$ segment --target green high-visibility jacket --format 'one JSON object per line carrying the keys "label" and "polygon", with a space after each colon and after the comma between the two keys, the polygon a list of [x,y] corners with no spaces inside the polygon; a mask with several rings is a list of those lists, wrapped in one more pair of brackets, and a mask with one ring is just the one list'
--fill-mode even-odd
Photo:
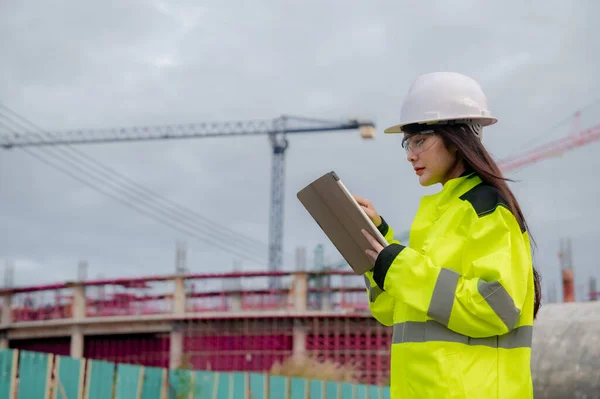
{"label": "green high-visibility jacket", "polygon": [[385,221],[378,227],[390,244],[379,255],[372,270],[364,275],[372,315],[383,325],[393,326],[390,379],[391,399],[430,398],[477,399],[533,398],[533,391],[530,367],[534,298],[534,281],[528,233],[509,210],[498,190],[483,183],[476,174],[472,173],[448,181],[440,192],[423,198],[411,228],[409,247],[395,240],[393,230]]}

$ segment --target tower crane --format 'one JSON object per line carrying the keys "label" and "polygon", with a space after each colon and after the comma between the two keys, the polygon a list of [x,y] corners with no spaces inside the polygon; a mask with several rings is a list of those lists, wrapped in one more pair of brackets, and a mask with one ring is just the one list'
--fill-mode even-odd
{"label": "tower crane", "polygon": [[[271,182],[270,202],[268,271],[277,271],[281,269],[283,254],[284,185],[285,181],[285,152],[288,147],[288,135],[293,134],[358,130],[363,139],[371,139],[375,137],[375,126],[373,121],[352,119],[343,122],[286,115],[274,119],[184,124],[157,126],[141,126],[100,129],[91,129],[50,133],[48,138],[26,132],[15,132],[4,140],[0,145],[4,149],[27,147],[113,143],[218,137],[231,137],[261,135],[268,136],[272,149]],[[271,278],[269,284],[271,288],[276,288],[277,279]]]}
{"label": "tower crane", "polygon": [[580,112],[576,112],[574,116],[574,127],[573,132],[569,135],[534,148],[531,150],[520,153],[500,161],[499,166],[503,172],[511,171],[543,160],[561,155],[566,152],[588,144],[600,139],[600,124],[585,130],[580,130]]}

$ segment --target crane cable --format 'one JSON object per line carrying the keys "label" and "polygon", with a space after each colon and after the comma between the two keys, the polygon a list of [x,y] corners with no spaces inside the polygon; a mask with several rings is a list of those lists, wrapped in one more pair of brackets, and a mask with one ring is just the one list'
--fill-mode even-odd
{"label": "crane cable", "polygon": [[[167,199],[127,177],[104,165],[92,157],[70,146],[65,147],[84,161],[82,162],[74,162],[68,157],[55,157],[63,160],[70,164],[73,168],[83,173],[85,178],[76,175],[70,170],[62,167],[54,163],[26,148],[20,148],[31,156],[87,186],[105,195],[138,212],[178,231],[192,236],[203,242],[207,242],[228,252],[233,253],[246,260],[253,260],[261,264],[264,263],[266,251],[262,251],[255,246],[267,245],[253,238],[246,237],[207,218],[192,210]],[[24,123],[17,121],[0,110],[0,116],[4,118],[4,123],[0,121],[0,127],[4,127],[9,133],[26,128],[25,123],[51,138],[51,134],[26,119],[0,102],[0,107],[6,110]],[[114,177],[122,179],[127,183],[117,185],[126,196],[125,200],[107,192],[103,189],[91,184],[89,177],[89,171],[95,172],[90,163],[98,170],[94,173],[106,176],[105,182],[116,184]],[[161,201],[171,207],[170,213],[166,211],[164,207],[158,207],[149,202],[154,199]],[[168,220],[139,207],[143,204],[153,209],[154,211],[167,216]],[[177,221],[181,224],[189,226],[184,230],[174,225],[172,221]],[[201,231],[199,227],[203,228],[203,237],[196,234]],[[126,189],[130,187],[134,188],[128,195]],[[235,243],[231,245],[224,245],[223,241]],[[57,148],[61,153],[67,152],[62,148]],[[102,177],[93,179],[103,181]],[[219,240],[212,236],[220,236]],[[132,197],[132,192],[137,195]],[[196,220],[197,224],[190,221]],[[140,202],[140,198],[146,200]],[[39,133],[34,134],[39,137]]]}

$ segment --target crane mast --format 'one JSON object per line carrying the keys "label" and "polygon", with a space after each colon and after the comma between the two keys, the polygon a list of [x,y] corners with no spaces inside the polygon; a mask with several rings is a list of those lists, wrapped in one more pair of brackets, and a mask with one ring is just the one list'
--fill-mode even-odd
{"label": "crane mast", "polygon": [[[282,265],[283,247],[284,200],[285,184],[285,152],[288,147],[288,142],[285,132],[287,118],[283,117],[274,121],[274,128],[269,137],[272,148],[271,193],[270,219],[269,222],[269,242],[268,271],[274,271],[280,270]],[[270,278],[269,283],[269,289],[278,289],[280,280],[275,278]]]}

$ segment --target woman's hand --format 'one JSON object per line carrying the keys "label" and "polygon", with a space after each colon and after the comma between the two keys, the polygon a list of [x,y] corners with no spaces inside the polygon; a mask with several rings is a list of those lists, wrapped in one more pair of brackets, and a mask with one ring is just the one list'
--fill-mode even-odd
{"label": "woman's hand", "polygon": [[372,247],[372,249],[368,249],[365,251],[368,256],[372,259],[372,263],[374,264],[379,254],[384,248],[370,233],[363,229],[361,229],[361,232],[370,243]]}
{"label": "woman's hand", "polygon": [[382,221],[381,217],[380,217],[370,201],[366,199],[353,195],[354,198],[374,224],[377,228],[381,225]]}

